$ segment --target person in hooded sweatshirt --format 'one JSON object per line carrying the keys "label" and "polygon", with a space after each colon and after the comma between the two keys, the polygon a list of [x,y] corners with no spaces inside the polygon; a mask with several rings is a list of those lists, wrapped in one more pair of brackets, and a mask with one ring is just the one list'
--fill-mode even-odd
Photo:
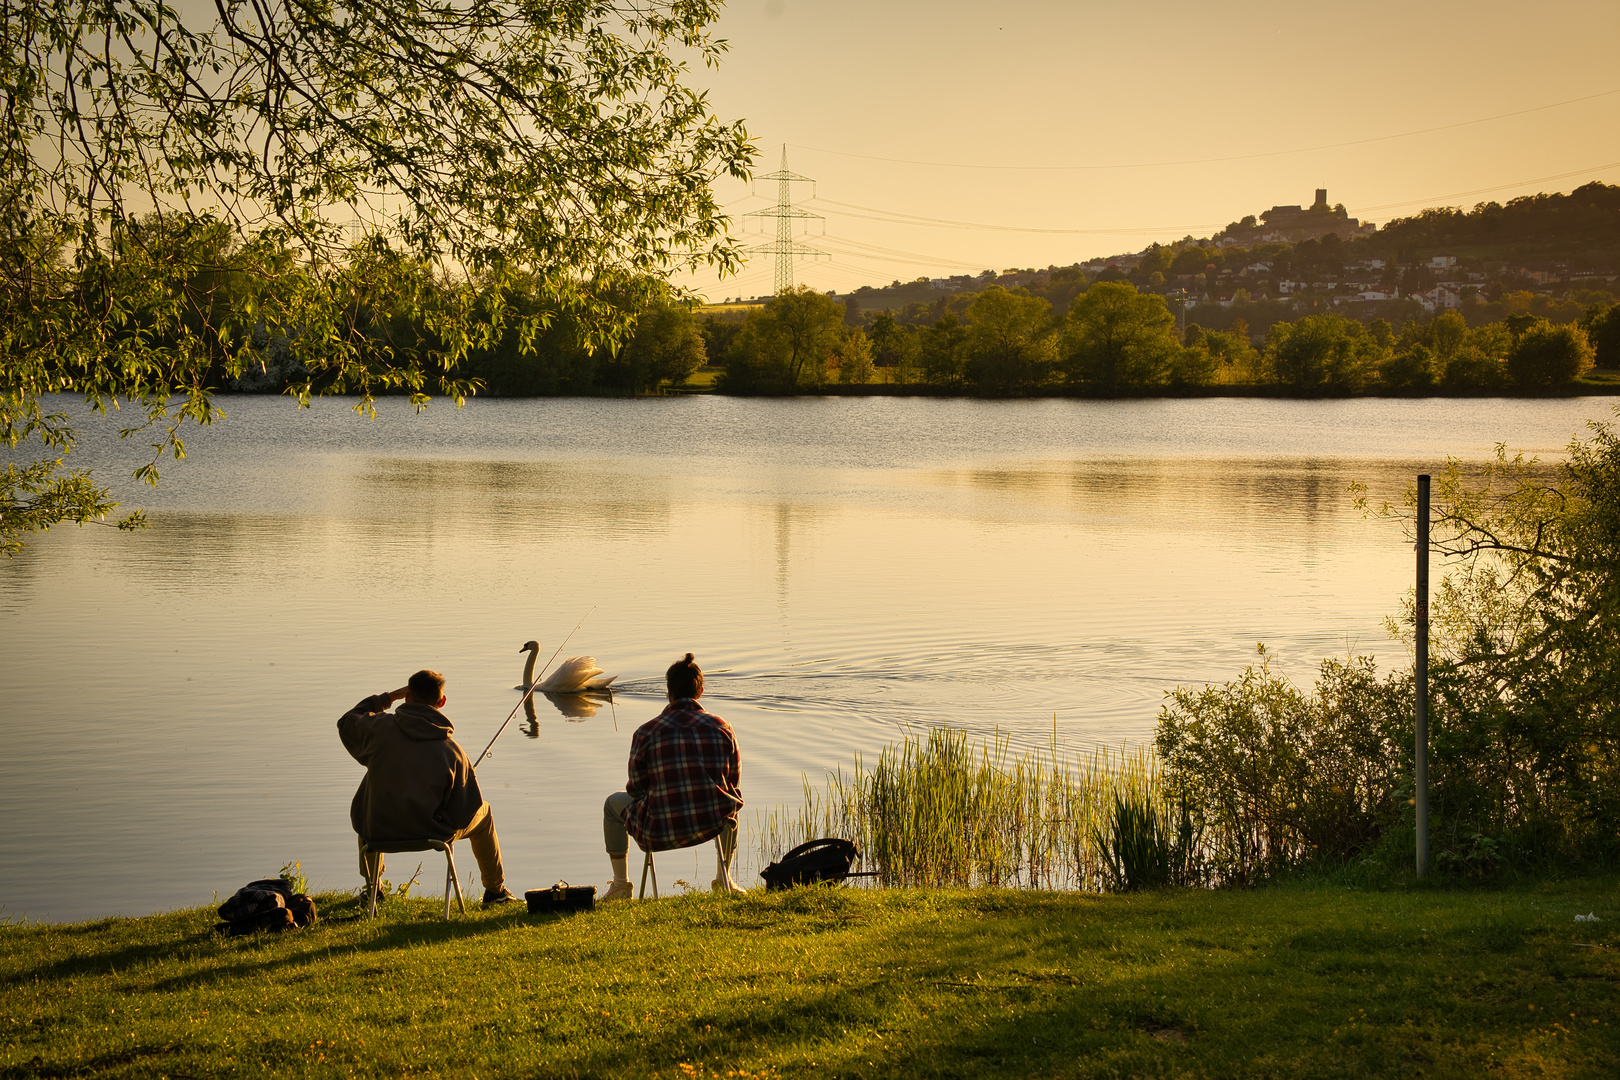
{"label": "person in hooded sweatshirt", "polygon": [[[363,851],[366,841],[435,839],[445,841],[467,839],[479,867],[486,906],[517,899],[505,886],[499,844],[490,807],[482,798],[474,770],[453,736],[453,723],[443,714],[445,678],[426,668],[413,674],[403,689],[367,697],[339,719],[337,726],[344,747],[367,771],[351,803],[351,821],[362,846],[359,869],[369,882],[369,870],[382,874],[382,854]],[[392,714],[386,710],[403,698]],[[374,868],[367,867],[367,858],[375,860]]]}

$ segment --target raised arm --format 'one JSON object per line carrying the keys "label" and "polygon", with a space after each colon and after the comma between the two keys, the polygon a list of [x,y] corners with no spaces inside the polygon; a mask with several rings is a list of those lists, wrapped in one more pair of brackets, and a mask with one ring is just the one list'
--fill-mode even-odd
{"label": "raised arm", "polygon": [[338,732],[346,750],[361,764],[368,764],[374,738],[372,718],[387,711],[394,701],[404,698],[404,688],[395,691],[372,695],[363,699],[337,721]]}

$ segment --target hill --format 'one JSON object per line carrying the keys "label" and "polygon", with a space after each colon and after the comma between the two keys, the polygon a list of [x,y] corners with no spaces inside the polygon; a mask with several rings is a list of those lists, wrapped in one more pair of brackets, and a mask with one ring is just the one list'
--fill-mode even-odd
{"label": "hill", "polygon": [[1367,321],[1382,318],[1397,326],[1410,321],[1422,322],[1445,310],[1460,310],[1475,325],[1527,311],[1561,323],[1579,319],[1593,303],[1612,303],[1620,276],[1620,186],[1593,182],[1566,194],[1544,193],[1471,208],[1438,207],[1376,227],[1351,219],[1341,206],[1328,206],[1325,188],[1310,207],[1280,206],[1244,218],[1211,237],[1183,239],[1079,263],[895,283],[885,288],[861,287],[843,298],[855,319],[888,310],[902,323],[928,325],[952,308],[952,298],[974,294],[992,284],[1024,288],[1049,300],[1058,314],[1093,280],[1129,280],[1141,290],[1157,293],[1206,327],[1226,329],[1240,318],[1256,335],[1274,322],[1328,309]]}

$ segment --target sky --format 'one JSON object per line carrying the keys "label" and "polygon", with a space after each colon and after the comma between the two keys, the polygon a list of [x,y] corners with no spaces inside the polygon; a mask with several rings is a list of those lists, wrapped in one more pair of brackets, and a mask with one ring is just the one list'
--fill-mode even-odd
{"label": "sky", "polygon": [[[785,143],[790,169],[816,182],[794,185],[794,203],[826,217],[797,239],[829,255],[794,262],[795,283],[840,292],[900,280],[1069,263],[1216,231],[1230,221],[1278,205],[1309,204],[1319,186],[1354,216],[1379,223],[1435,205],[1465,206],[1540,191],[1568,191],[1591,179],[1620,184],[1620,8],[1616,0],[1366,2],[1358,4],[1088,0],[990,4],[946,0],[732,0],[715,29],[731,48],[720,68],[691,73],[721,119],[742,119],[761,152],[756,173],[776,170]],[[774,240],[774,223],[739,216],[775,203],[776,183],[720,179],[715,192],[749,245]],[[738,277],[688,279],[711,301],[772,292],[772,257],[756,254]]]}

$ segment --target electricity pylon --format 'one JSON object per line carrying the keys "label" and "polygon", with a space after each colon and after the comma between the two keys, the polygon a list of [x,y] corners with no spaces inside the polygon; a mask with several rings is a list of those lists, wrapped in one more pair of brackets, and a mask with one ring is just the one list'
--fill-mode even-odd
{"label": "electricity pylon", "polygon": [[776,220],[774,242],[747,248],[750,253],[771,254],[775,256],[774,291],[777,295],[793,288],[793,270],[792,261],[794,256],[820,256],[828,254],[792,240],[793,220],[824,220],[821,215],[794,208],[791,204],[791,183],[796,182],[815,183],[812,179],[788,171],[786,144],[782,145],[781,169],[758,178],[779,182],[776,206],[742,215],[746,217],[772,218]]}

